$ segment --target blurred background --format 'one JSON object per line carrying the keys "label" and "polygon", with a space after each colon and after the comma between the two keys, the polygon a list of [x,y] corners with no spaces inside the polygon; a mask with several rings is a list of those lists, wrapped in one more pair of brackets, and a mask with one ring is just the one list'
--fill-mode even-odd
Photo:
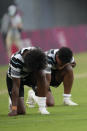
{"label": "blurred background", "polygon": [[25,0],[27,1],[21,0],[16,0],[21,10],[23,11],[24,15],[23,17],[24,21],[24,25],[25,29],[45,29],[50,27],[65,26],[72,26],[80,24],[86,24],[87,22],[87,1],[85,0]]}
{"label": "blurred background", "polygon": [[[63,46],[67,46],[71,48],[72,49],[74,53],[85,52],[87,51],[87,1],[85,0],[0,0],[0,49],[0,53],[1,57],[3,54],[3,60],[0,64],[8,63],[6,60],[10,58],[11,54],[15,52],[21,48],[29,46],[40,46],[43,50],[47,50],[53,48],[59,48]],[[4,16],[7,14],[10,16],[9,13],[9,8],[12,4],[13,5],[15,6],[17,11],[16,14],[10,17],[9,16],[9,20],[7,19],[3,20]],[[13,30],[12,23],[13,21],[16,22],[16,29]],[[12,34],[10,33],[12,33],[16,34],[17,38],[13,38]],[[7,51],[10,49],[12,51]]]}
{"label": "blurred background", "polygon": [[62,26],[68,26],[75,25],[75,26],[79,24],[87,24],[87,1],[85,0],[0,0],[0,21],[4,14],[5,12],[6,14],[9,5],[14,4],[18,5],[19,9],[22,11],[23,15],[24,29],[31,29],[29,30],[42,29],[51,27]]}

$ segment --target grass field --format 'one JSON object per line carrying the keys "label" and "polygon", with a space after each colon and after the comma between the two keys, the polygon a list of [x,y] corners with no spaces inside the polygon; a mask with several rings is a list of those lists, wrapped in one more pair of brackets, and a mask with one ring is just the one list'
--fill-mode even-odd
{"label": "grass field", "polygon": [[[55,107],[48,108],[51,114],[49,115],[40,115],[37,107],[30,109],[31,108],[26,108],[26,110],[27,114],[25,116],[9,117],[7,116],[8,112],[8,96],[6,86],[5,78],[6,76],[7,66],[3,67],[0,67],[0,131],[23,131],[39,131],[37,130],[44,131],[67,131],[76,131],[76,130],[80,131],[84,130],[85,131],[87,130],[87,53],[84,53],[80,54],[74,55],[77,63],[77,67],[74,69],[75,79],[73,86],[72,93],[72,99],[79,104],[79,106],[73,107],[67,106],[63,106],[62,99],[63,90],[63,86],[62,85],[58,88],[57,89],[51,88],[53,92],[53,94],[55,98]],[[28,87],[27,89],[27,86],[25,89],[25,99],[26,101]]]}

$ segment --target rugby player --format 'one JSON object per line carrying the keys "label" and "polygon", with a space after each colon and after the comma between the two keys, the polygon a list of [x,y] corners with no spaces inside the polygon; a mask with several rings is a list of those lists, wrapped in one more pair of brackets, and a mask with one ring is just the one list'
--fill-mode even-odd
{"label": "rugby player", "polygon": [[48,89],[47,88],[49,83],[46,78],[46,73],[44,71],[45,67],[46,69],[47,62],[47,58],[45,54],[40,48],[34,47],[27,47],[29,48],[24,48],[22,49],[18,52],[12,55],[11,59],[10,60],[7,76],[6,80],[7,84],[8,91],[10,98],[11,101],[10,102],[11,111],[9,112],[8,116],[14,116],[22,114],[22,115],[25,114],[24,97],[24,85],[33,86],[37,85],[37,93],[36,100],[39,106],[39,110],[41,114],[49,114],[49,113],[46,108],[46,93]]}
{"label": "rugby player", "polygon": [[[52,49],[46,52],[46,54],[48,58],[48,68],[46,68],[46,73],[48,73],[50,78],[51,75],[51,79],[50,86],[54,87],[58,87],[62,82],[64,87],[63,101],[64,105],[74,106],[78,105],[78,104],[72,101],[71,98],[71,91],[74,79],[74,76],[73,69],[76,65],[76,63],[74,59],[72,50],[71,49],[66,47],[63,47],[59,49]],[[37,95],[37,86],[31,88],[33,88],[33,90],[28,91],[28,95],[27,102],[26,102],[29,107],[34,107],[35,102],[34,98],[35,100],[35,92]],[[48,87],[47,99],[46,103],[47,101],[47,106],[54,106],[54,98],[51,91],[50,87]]]}

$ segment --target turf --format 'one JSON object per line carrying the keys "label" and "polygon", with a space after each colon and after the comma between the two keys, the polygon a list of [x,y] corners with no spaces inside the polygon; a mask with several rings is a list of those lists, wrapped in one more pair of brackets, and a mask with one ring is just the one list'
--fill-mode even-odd
{"label": "turf", "polygon": [[[39,131],[37,130],[46,131],[54,131],[52,130],[59,131],[72,131],[77,130],[81,131],[84,130],[86,131],[87,129],[87,53],[83,53],[81,54],[76,54],[75,57],[77,64],[76,68],[74,69],[75,79],[73,86],[72,93],[72,99],[79,104],[79,106],[73,107],[67,106],[63,106],[62,100],[63,98],[62,96],[63,92],[63,88],[62,84],[59,88],[56,89],[51,87],[55,100],[55,106],[53,107],[49,107],[48,110],[49,110],[51,114],[49,115],[41,115],[39,114],[37,106],[35,108],[29,109],[31,108],[26,108],[26,114],[25,116],[9,117],[8,116],[8,96],[6,86],[5,78],[6,76],[7,66],[1,67],[0,68],[0,131],[16,131],[20,130],[21,131]],[[27,93],[28,89],[29,88],[25,87],[25,100],[26,102]]]}

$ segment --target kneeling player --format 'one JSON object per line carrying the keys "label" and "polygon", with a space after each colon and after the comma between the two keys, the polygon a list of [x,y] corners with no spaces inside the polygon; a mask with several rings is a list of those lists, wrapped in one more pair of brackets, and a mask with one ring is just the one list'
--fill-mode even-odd
{"label": "kneeling player", "polygon": [[[63,101],[64,105],[69,105],[74,106],[78,105],[78,104],[72,101],[71,98],[71,91],[74,79],[73,69],[76,65],[76,63],[75,63],[72,51],[68,48],[67,47],[63,47],[59,49],[52,49],[46,52],[46,54],[48,58],[48,68],[46,68],[46,73],[48,73],[48,78],[47,78],[48,80],[51,75],[51,79],[50,86],[54,87],[58,87],[63,81],[64,91],[63,97],[64,97]],[[50,87],[49,87],[47,95],[47,106],[54,106],[54,99],[52,95],[52,93]],[[29,91],[28,94],[27,104],[30,106],[35,106],[33,105],[34,103],[34,99],[35,93],[33,91]],[[37,94],[37,87],[32,87],[35,91]]]}
{"label": "kneeling player", "polygon": [[[37,94],[36,98],[35,98],[39,106],[39,110],[41,114],[49,114],[49,113],[46,108],[46,95],[49,82],[48,82],[46,78],[46,74],[44,72],[45,67],[46,69],[47,63],[47,58],[44,52],[39,48],[34,47],[30,47],[28,48],[24,48],[12,56],[9,65],[9,67],[7,75],[7,86],[9,95],[11,99],[11,112],[7,115],[11,116],[15,116],[21,114],[25,114],[24,97],[24,85],[28,85],[29,86],[34,85],[32,86],[37,85]],[[49,80],[50,82],[50,77]],[[31,79],[32,77],[32,81]]]}

